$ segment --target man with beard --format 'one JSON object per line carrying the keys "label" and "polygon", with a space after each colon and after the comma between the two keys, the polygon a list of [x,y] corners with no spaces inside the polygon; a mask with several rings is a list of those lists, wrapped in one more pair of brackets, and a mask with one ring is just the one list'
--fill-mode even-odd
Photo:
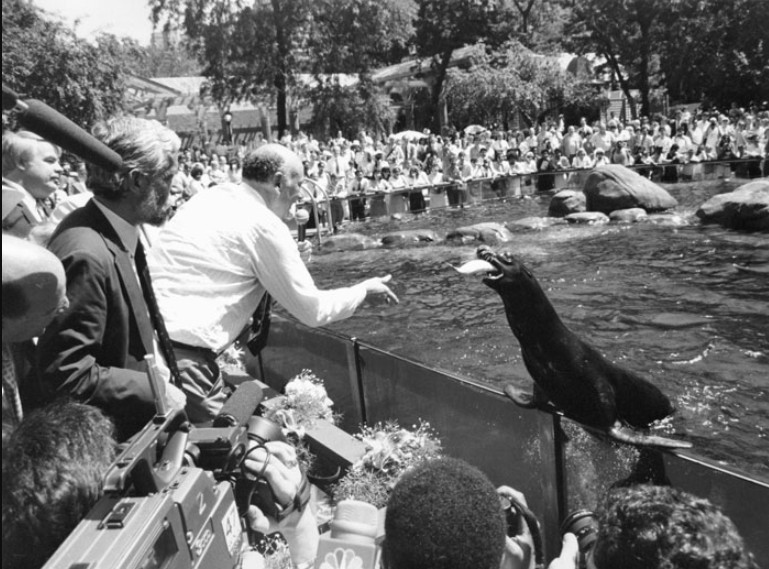
{"label": "man with beard", "polygon": [[167,381],[166,396],[171,407],[183,407],[186,396],[173,384],[180,384],[172,348],[152,290],[146,259],[142,224],[161,225],[170,211],[168,200],[171,182],[177,170],[178,136],[155,121],[127,117],[110,120],[95,126],[93,134],[122,157],[124,166],[117,172],[109,172],[95,166],[90,169],[88,184],[95,197],[62,221],[50,240],[49,249],[63,261],[71,310],[53,320],[39,341],[38,360],[41,376],[36,396],[40,403],[62,394],[102,408],[116,423],[118,438],[124,440],[142,428],[155,413],[154,399],[146,372],[145,355],[154,355],[163,378]]}

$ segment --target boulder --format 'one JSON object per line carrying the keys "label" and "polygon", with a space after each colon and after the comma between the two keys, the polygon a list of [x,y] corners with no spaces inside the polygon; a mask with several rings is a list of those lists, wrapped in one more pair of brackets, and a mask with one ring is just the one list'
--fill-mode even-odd
{"label": "boulder", "polygon": [[621,223],[633,223],[648,217],[646,211],[641,208],[631,208],[627,209],[617,210],[611,212],[609,216],[609,220]]}
{"label": "boulder", "polygon": [[354,251],[371,249],[380,247],[380,242],[365,235],[356,233],[348,233],[342,234],[332,235],[323,239],[320,249],[321,252],[332,251]]}
{"label": "boulder", "polygon": [[592,212],[585,212],[570,214],[565,217],[566,221],[573,224],[581,224],[594,225],[605,224],[609,222],[609,218],[607,215],[600,212]]}
{"label": "boulder", "polygon": [[417,229],[413,230],[406,230],[388,233],[381,237],[381,242],[384,247],[391,248],[400,248],[440,241],[439,237],[433,230],[427,229]]}
{"label": "boulder", "polygon": [[769,231],[769,178],[763,178],[747,183],[731,192],[717,195],[701,205],[696,214],[703,223],[716,223],[728,228],[749,231]]}
{"label": "boulder", "polygon": [[542,230],[552,226],[567,224],[566,220],[561,217],[528,217],[512,221],[506,224],[506,227],[511,231]]}
{"label": "boulder", "polygon": [[595,168],[586,179],[583,190],[586,197],[586,211],[596,211],[608,214],[616,210],[634,208],[642,208],[648,212],[667,210],[677,206],[677,202],[666,190],[630,169],[623,166],[611,164]]}
{"label": "boulder", "polygon": [[586,211],[586,196],[582,191],[568,190],[561,190],[552,197],[549,206],[548,215],[552,217],[564,217],[572,213],[577,213]]}
{"label": "boulder", "polygon": [[446,240],[457,240],[465,243],[474,241],[478,241],[492,244],[511,241],[513,237],[512,233],[502,224],[494,222],[485,222],[455,229],[447,234]]}

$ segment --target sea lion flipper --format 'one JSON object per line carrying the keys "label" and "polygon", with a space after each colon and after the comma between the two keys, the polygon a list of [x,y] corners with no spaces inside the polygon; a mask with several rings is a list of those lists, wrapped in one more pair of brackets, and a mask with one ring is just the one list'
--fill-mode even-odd
{"label": "sea lion flipper", "polygon": [[528,393],[519,388],[518,388],[511,384],[506,384],[503,389],[504,393],[519,406],[523,408],[531,409],[535,408],[540,409],[547,405],[548,401],[541,389],[535,384],[533,393]]}
{"label": "sea lion flipper", "polygon": [[673,449],[685,449],[692,448],[692,443],[685,441],[681,441],[654,435],[647,435],[634,430],[617,422],[608,431],[608,435],[613,439],[619,442],[630,444],[637,446],[650,446]]}

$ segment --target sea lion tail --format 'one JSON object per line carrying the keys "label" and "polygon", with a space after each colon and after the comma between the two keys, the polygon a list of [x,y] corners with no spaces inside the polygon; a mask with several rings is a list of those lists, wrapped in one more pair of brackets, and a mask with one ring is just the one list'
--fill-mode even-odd
{"label": "sea lion tail", "polygon": [[692,448],[692,443],[685,441],[681,441],[660,436],[643,434],[617,422],[608,431],[609,436],[616,441],[637,446],[648,446],[671,449],[685,449]]}

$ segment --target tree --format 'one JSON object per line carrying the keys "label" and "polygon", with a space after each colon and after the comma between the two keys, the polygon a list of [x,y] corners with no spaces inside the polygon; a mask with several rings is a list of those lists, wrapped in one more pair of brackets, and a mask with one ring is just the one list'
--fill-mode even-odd
{"label": "tree", "polygon": [[2,0],[3,23],[2,78],[4,84],[25,97],[40,99],[86,129],[97,120],[124,109],[125,71],[134,57],[141,53],[141,48],[133,40],[107,35],[99,36],[96,46],[77,37],[74,31],[61,23],[45,16],[44,12],[27,0]]}
{"label": "tree", "polygon": [[716,0],[681,0],[670,6],[663,20],[666,29],[658,45],[661,66],[671,98],[683,102],[703,101],[727,108],[732,102],[745,106],[752,101],[759,102],[769,97],[769,38],[766,32],[766,23],[769,19],[769,3],[762,0],[735,0],[728,2]]}
{"label": "tree", "polygon": [[289,89],[296,86],[296,77],[301,73],[358,72],[366,70],[370,64],[383,62],[393,45],[404,44],[404,36],[409,34],[408,11],[413,0],[261,0],[245,8],[236,0],[151,0],[155,22],[167,17],[171,23],[182,23],[185,30],[200,52],[205,65],[204,73],[210,80],[212,96],[224,107],[229,100],[248,99],[274,95],[278,113],[278,130],[281,137],[288,127],[288,107]]}
{"label": "tree", "polygon": [[641,95],[641,114],[649,115],[651,94],[658,78],[657,58],[655,48],[661,34],[663,16],[666,12],[668,0],[582,0],[573,5],[569,45],[582,53],[594,51],[606,58],[608,64],[630,104],[632,117],[638,117],[635,101],[631,95],[631,86],[636,85]]}
{"label": "tree", "polygon": [[430,58],[433,75],[431,87],[431,117],[434,130],[440,130],[440,111],[443,88],[453,51],[464,46],[490,39],[498,18],[496,3],[491,0],[420,0],[416,28],[416,42],[419,55]]}
{"label": "tree", "polygon": [[453,69],[449,71],[446,88],[446,95],[449,105],[450,116],[454,124],[466,125],[472,123],[489,124],[500,122],[508,129],[508,122],[516,112],[521,112],[530,124],[541,119],[545,115],[568,104],[577,105],[581,110],[586,97],[595,100],[595,92],[576,83],[572,76],[562,70],[556,59],[534,54],[518,43],[510,42],[491,54],[483,57],[468,70]]}

